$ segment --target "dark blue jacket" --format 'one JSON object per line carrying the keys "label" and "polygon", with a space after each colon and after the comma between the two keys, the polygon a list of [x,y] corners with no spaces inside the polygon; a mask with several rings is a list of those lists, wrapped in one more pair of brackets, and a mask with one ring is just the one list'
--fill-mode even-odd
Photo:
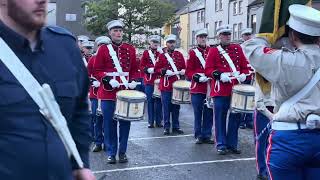
{"label": "dark blue jacket", "polygon": [[[75,162],[67,157],[66,151],[62,142],[55,131],[45,118],[40,113],[38,107],[21,85],[0,60],[0,179],[21,180],[21,179],[32,180],[38,180],[55,179],[59,180],[72,179],[72,169],[77,168]],[[51,86],[63,114],[67,120],[69,128],[86,167],[89,166],[88,156],[90,139],[87,97],[88,93],[88,81],[86,69],[83,63],[81,55],[75,39],[68,31],[58,27],[45,27],[40,30],[38,36],[38,42],[34,51],[31,50],[28,40],[10,29],[0,21],[0,35],[38,81],[40,84],[47,83]]]}

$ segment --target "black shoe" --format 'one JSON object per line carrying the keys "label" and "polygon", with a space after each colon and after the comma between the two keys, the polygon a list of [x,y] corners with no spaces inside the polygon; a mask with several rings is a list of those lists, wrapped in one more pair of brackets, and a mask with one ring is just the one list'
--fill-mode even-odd
{"label": "black shoe", "polygon": [[201,138],[196,138],[195,144],[203,144],[203,142]]}
{"label": "black shoe", "polygon": [[256,180],[268,180],[268,177],[266,176],[261,175],[257,175]]}
{"label": "black shoe", "polygon": [[217,154],[220,155],[226,155],[227,154],[227,150],[225,149],[217,149]]}
{"label": "black shoe", "polygon": [[244,125],[240,125],[239,128],[242,129],[246,129],[246,126]]}
{"label": "black shoe", "polygon": [[99,152],[103,150],[102,145],[94,145],[94,148],[93,146],[92,152]]}
{"label": "black shoe", "polygon": [[127,163],[128,162],[128,158],[127,158],[126,154],[119,154],[119,163]]}
{"label": "black shoe", "polygon": [[162,124],[156,124],[156,126],[154,127],[161,128],[164,126]]}
{"label": "black shoe", "polygon": [[251,124],[246,124],[246,128],[251,129],[253,129],[253,125]]}
{"label": "black shoe", "polygon": [[237,149],[233,148],[229,148],[227,149],[228,153],[235,154],[241,154],[241,151]]}
{"label": "black shoe", "polygon": [[177,135],[185,134],[183,133],[185,132],[180,129],[173,129],[172,132],[174,134],[179,134]]}
{"label": "black shoe", "polygon": [[153,124],[149,124],[148,127],[149,128],[154,128],[154,125]]}
{"label": "black shoe", "polygon": [[203,138],[203,143],[206,144],[215,144],[215,141],[214,140],[209,138],[205,138],[204,140]]}
{"label": "black shoe", "polygon": [[108,156],[107,161],[108,164],[115,164],[116,163],[116,159],[115,156]]}
{"label": "black shoe", "polygon": [[170,135],[170,130],[169,129],[165,129],[163,134],[166,135]]}

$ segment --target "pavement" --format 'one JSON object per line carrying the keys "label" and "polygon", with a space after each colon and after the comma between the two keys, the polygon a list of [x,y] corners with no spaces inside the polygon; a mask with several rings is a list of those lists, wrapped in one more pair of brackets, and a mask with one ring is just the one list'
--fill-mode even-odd
{"label": "pavement", "polygon": [[200,144],[195,144],[195,140],[193,136],[193,111],[191,105],[182,105],[180,112],[180,125],[186,134],[177,136],[163,136],[163,129],[159,128],[149,129],[147,121],[132,122],[128,146],[127,155],[129,159],[129,163],[111,165],[107,164],[106,156],[104,152],[92,153],[90,157],[91,167],[98,180],[252,180],[256,177],[253,133],[252,129],[239,130],[239,148],[243,153],[239,155],[233,155],[231,154],[223,156],[216,154],[216,150],[214,145]]}

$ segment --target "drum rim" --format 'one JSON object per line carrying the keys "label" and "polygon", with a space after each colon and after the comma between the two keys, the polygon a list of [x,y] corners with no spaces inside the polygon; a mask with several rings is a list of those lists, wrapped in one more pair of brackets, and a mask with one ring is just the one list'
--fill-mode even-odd
{"label": "drum rim", "polygon": [[[121,90],[116,93],[116,98],[120,98],[135,99],[146,99],[146,94],[142,92],[135,90]],[[119,95],[120,92],[124,92],[122,91],[133,91],[137,92],[142,95],[144,96],[141,97],[130,97],[130,98]]]}
{"label": "drum rim", "polygon": [[233,89],[232,88],[232,92],[236,94],[250,96],[255,96],[255,92],[247,92],[246,90],[246,92]]}
{"label": "drum rim", "polygon": [[[146,97],[140,98],[131,98],[125,97],[117,96],[117,100],[126,101],[124,102],[133,103],[140,103],[145,102],[147,98]],[[128,101],[125,100],[130,100],[130,102]]]}
{"label": "drum rim", "polygon": [[233,107],[230,107],[230,108],[232,112],[243,113],[254,113],[255,110],[254,109],[252,110],[245,110]]}
{"label": "drum rim", "polygon": [[120,120],[124,121],[122,120],[127,121],[140,121],[144,119],[144,113],[143,116],[137,118],[133,118],[125,117],[115,114],[113,116],[113,119],[117,121],[122,121]]}

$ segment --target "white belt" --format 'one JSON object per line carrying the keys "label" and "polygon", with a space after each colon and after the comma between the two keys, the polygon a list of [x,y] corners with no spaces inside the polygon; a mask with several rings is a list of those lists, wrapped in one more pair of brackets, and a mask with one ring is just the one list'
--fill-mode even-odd
{"label": "white belt", "polygon": [[[298,124],[298,123],[283,122],[275,121],[273,122],[272,123],[271,128],[274,130],[297,130],[299,129]],[[304,124],[301,123],[300,125],[300,129],[307,129],[306,124],[302,123]]]}

